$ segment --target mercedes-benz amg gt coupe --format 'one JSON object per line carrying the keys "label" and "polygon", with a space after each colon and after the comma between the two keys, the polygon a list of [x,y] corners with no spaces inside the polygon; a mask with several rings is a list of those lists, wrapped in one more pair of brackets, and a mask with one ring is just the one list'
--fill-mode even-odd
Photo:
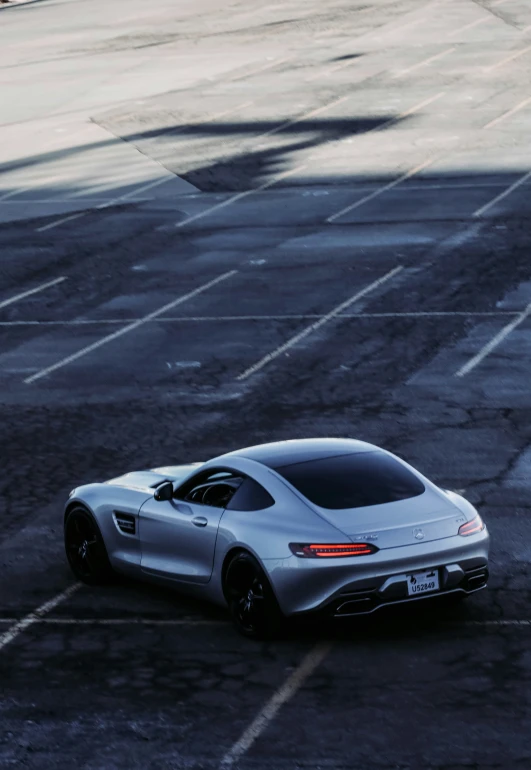
{"label": "mercedes-benz amg gt coupe", "polygon": [[238,630],[248,637],[265,638],[278,632],[284,618],[313,613],[339,618],[371,613],[383,607],[417,602],[437,596],[463,598],[487,586],[489,534],[477,510],[459,494],[438,487],[400,458],[372,444],[356,440],[326,438],[281,441],[233,451],[210,460],[129,473],[107,481],[81,486],[71,491],[64,511],[64,535],[67,558],[76,577],[87,584],[105,584],[117,573],[156,581],[227,607]]}

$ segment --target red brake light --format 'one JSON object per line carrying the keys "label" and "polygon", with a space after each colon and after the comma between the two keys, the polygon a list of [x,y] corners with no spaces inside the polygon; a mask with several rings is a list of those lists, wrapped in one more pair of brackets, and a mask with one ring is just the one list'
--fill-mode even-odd
{"label": "red brake light", "polygon": [[366,543],[320,544],[304,544],[290,543],[289,546],[293,554],[299,557],[314,558],[339,557],[345,557],[367,555],[374,553],[378,550],[374,545]]}
{"label": "red brake light", "polygon": [[467,536],[471,535],[476,534],[484,529],[485,525],[478,513],[471,521],[464,524],[459,527],[458,534],[462,536]]}

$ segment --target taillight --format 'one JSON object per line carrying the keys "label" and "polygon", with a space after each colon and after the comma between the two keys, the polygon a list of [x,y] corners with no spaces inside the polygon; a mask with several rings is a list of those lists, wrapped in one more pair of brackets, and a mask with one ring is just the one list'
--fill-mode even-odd
{"label": "taillight", "polygon": [[458,534],[463,536],[467,536],[479,533],[481,531],[485,528],[485,525],[478,513],[472,520],[464,524],[459,527]]}
{"label": "taillight", "polygon": [[299,557],[312,558],[346,557],[368,555],[375,553],[378,549],[376,546],[366,543],[320,544],[306,544],[290,543],[289,546],[293,554]]}

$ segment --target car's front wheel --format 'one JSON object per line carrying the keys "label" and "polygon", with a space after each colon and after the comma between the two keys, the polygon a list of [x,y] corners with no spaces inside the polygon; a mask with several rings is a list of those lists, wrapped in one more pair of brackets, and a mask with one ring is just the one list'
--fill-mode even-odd
{"label": "car's front wheel", "polygon": [[246,637],[256,639],[266,639],[271,638],[278,634],[282,625],[283,617],[277,601],[266,575],[256,559],[248,553],[240,552],[231,559],[225,575],[224,589],[232,619],[238,631]]}
{"label": "car's front wheel", "polygon": [[89,585],[101,585],[111,582],[114,574],[100,530],[96,522],[90,513],[82,507],[76,507],[68,512],[65,522],[64,531],[65,551],[70,566],[76,578]]}

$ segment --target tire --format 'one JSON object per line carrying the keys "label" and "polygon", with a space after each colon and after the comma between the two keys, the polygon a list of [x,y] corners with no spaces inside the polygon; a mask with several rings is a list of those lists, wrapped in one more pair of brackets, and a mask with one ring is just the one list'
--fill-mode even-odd
{"label": "tire", "polygon": [[271,639],[278,635],[282,627],[284,618],[266,575],[256,559],[248,553],[242,552],[232,558],[226,571],[223,588],[233,622],[239,633],[248,638],[259,640]]}
{"label": "tire", "polygon": [[71,569],[77,579],[89,585],[103,585],[112,582],[114,576],[114,572],[110,563],[104,541],[99,528],[92,515],[84,507],[74,507],[67,515],[64,527],[64,538],[66,555]]}

